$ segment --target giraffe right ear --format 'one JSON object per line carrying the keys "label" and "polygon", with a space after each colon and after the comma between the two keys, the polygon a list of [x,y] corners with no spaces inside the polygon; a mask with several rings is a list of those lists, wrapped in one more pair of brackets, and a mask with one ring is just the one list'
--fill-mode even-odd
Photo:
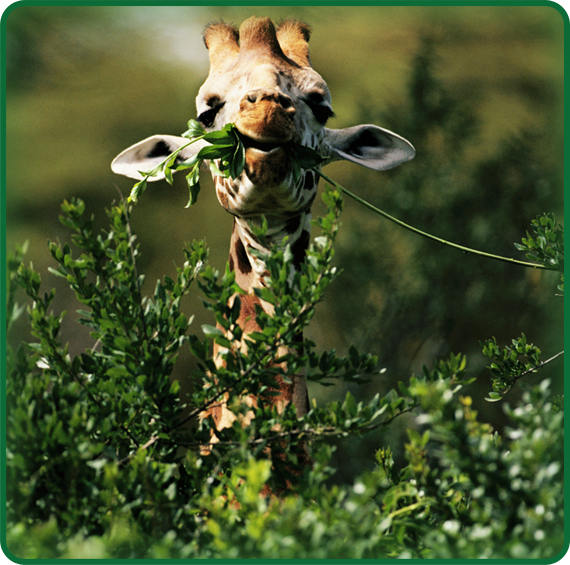
{"label": "giraffe right ear", "polygon": [[339,130],[332,130],[325,127],[326,139],[331,151],[331,156],[329,162],[337,160],[347,160],[374,170],[384,170],[392,168],[412,159],[415,155],[415,150],[411,143],[400,136],[386,129],[373,125],[359,125]]}
{"label": "giraffe right ear", "polygon": [[[140,172],[147,172],[154,168],[176,150],[190,142],[187,138],[167,135],[156,135],[143,140],[120,153],[112,162],[111,166],[112,172],[138,180],[144,179]],[[208,144],[203,141],[198,141],[183,149],[176,158],[176,162],[180,163],[194,156],[202,148]],[[157,181],[164,178],[164,173],[148,178],[150,182]]]}

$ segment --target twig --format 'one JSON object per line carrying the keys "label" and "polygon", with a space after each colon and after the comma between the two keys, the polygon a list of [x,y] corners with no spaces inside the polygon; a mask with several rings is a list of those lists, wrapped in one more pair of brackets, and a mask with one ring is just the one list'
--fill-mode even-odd
{"label": "twig", "polygon": [[533,368],[529,369],[521,374],[514,377],[514,382],[519,379],[537,371],[543,368],[544,366],[553,361],[560,356],[564,354],[564,350],[563,350],[556,354],[552,357],[540,363]]}
{"label": "twig", "polygon": [[[143,446],[137,447],[137,451],[140,449],[147,449],[150,447],[160,439],[159,436],[153,435]],[[135,455],[136,451],[133,451],[127,456],[118,462],[118,465],[121,466],[128,462]]]}
{"label": "twig", "polygon": [[[412,406],[399,412],[387,419],[355,430],[343,430],[333,426],[329,426],[319,429],[312,428],[298,429],[276,433],[272,436],[252,439],[245,442],[246,445],[258,445],[265,442],[271,442],[288,437],[317,436],[335,436],[358,433],[365,433],[389,424],[396,418],[413,410],[416,406]],[[232,441],[221,441],[213,443],[207,444],[197,442],[180,442],[179,445],[190,448],[194,447],[207,448],[211,448],[215,446],[227,446],[242,445],[242,442]]]}
{"label": "twig", "polygon": [[403,222],[381,210],[337,183],[317,169],[313,169],[315,172],[334,187],[369,209],[398,225],[410,231],[426,238],[459,250],[465,253],[470,253],[512,264],[539,269],[552,270],[560,270],[554,268],[539,264],[517,260],[496,255],[465,247],[448,241],[418,229]]}
{"label": "twig", "polygon": [[226,393],[231,391],[231,388],[227,387],[219,392],[207,402],[203,405],[195,409],[189,414],[184,418],[178,422],[172,429],[178,429],[186,423],[197,416],[204,411],[213,404],[219,401],[220,397]]}
{"label": "twig", "polygon": [[543,368],[546,365],[553,361],[560,356],[564,354],[564,350],[563,350],[552,357],[525,371],[519,375],[512,376],[512,381],[507,389],[502,392],[500,398],[496,399],[499,400],[505,397],[508,393],[514,386],[518,380],[528,375],[536,372]]}

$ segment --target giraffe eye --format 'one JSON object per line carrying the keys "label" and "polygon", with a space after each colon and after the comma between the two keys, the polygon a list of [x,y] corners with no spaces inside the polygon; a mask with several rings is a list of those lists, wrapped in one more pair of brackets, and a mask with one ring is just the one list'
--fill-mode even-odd
{"label": "giraffe eye", "polygon": [[212,127],[215,119],[220,109],[224,106],[225,102],[218,102],[207,110],[201,113],[198,117],[198,121],[205,127]]}
{"label": "giraffe eye", "polygon": [[334,116],[334,112],[328,103],[323,96],[319,93],[312,93],[307,96],[304,100],[314,114],[315,118],[320,124],[324,125],[328,120],[330,118]]}
{"label": "giraffe eye", "polygon": [[311,107],[311,108],[315,117],[318,122],[324,125],[328,120],[330,118],[334,116],[333,110],[328,106],[322,105]]}

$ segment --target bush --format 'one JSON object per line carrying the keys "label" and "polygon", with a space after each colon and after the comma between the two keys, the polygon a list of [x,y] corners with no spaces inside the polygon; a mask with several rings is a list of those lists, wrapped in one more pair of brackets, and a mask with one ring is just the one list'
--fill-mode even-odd
{"label": "bush", "polygon": [[[316,354],[314,342],[296,339],[339,271],[331,263],[343,200],[334,189],[324,193],[327,212],[317,223],[323,234],[312,243],[302,270],[290,279],[291,250],[285,245],[266,258],[272,284],[259,295],[275,306],[275,316],[259,315],[262,331],[249,336],[247,352],[230,347],[244,336],[236,323],[239,308],[226,306],[229,297],[240,290],[231,271],[220,274],[208,266],[206,244],[197,241],[184,250],[184,262],[175,277],[158,281],[153,296],[142,296],[143,275],[137,270],[138,247],[130,226],[131,206],[122,201],[109,209],[110,229],[98,234],[79,199],[64,203],[62,221],[72,232],[76,252],[68,245],[49,243],[57,275],[65,278],[84,308],[78,321],[91,329],[93,346],[73,356],[58,337],[65,315],[49,311],[55,292],[41,292],[40,274],[22,264],[22,248],[9,261],[8,324],[23,311],[13,296],[19,284],[33,301],[27,309],[35,341],[10,352],[7,388],[7,550],[18,558],[408,558],[553,558],[563,550],[563,399],[551,396],[548,379],[532,387],[519,378],[541,367],[540,351],[520,338],[502,350],[494,340],[483,345],[493,361],[493,400],[502,399],[515,382],[525,390],[520,402],[503,406],[510,423],[503,437],[479,420],[463,387],[470,383],[465,356],[455,354],[383,396],[358,404],[349,392],[344,401],[314,407],[299,421],[292,406],[279,415],[265,400],[278,370],[272,363],[281,345],[297,352],[283,357],[291,372],[304,371],[308,379],[324,385],[339,379],[357,384],[375,371],[376,359],[353,348],[345,358],[332,351]],[[329,486],[331,448],[328,438],[364,435],[414,411],[405,449],[406,465],[397,470],[390,449],[378,450],[376,470],[363,473],[350,486]],[[260,399],[253,423],[244,429],[238,422],[216,434],[218,441],[207,456],[200,449],[210,441],[212,422],[195,417],[231,390],[231,408],[238,416],[251,409],[238,399],[253,392]],[[563,263],[562,228],[553,221],[537,219],[537,240],[528,237],[522,245],[537,261]],[[209,324],[192,334],[192,318],[183,313],[181,302],[197,286],[222,331]],[[199,368],[191,377],[195,391],[185,396],[171,376],[180,348],[190,348]],[[216,367],[209,354],[214,341],[224,348],[225,367]],[[303,466],[304,449],[308,449],[315,465]],[[280,496],[260,496],[266,484]]]}
{"label": "bush", "polygon": [[[283,345],[295,352],[282,357],[291,373],[304,372],[309,380],[324,386],[340,380],[353,385],[379,379],[378,358],[351,347],[343,358],[334,351],[319,352],[309,339],[297,340],[321,300],[337,291],[329,285],[340,275],[332,261],[343,201],[337,191],[329,189],[324,195],[326,211],[316,223],[322,234],[314,240],[302,271],[290,279],[291,252],[286,245],[266,259],[272,283],[259,294],[275,306],[275,316],[258,315],[262,330],[249,336],[247,353],[230,346],[244,337],[236,322],[239,306],[227,307],[228,298],[240,291],[230,270],[220,274],[208,265],[208,248],[198,240],[185,248],[176,276],[159,279],[151,296],[144,296],[137,240],[131,229],[132,206],[120,201],[108,211],[110,227],[99,234],[80,199],[63,203],[62,223],[72,232],[73,245],[49,243],[56,266],[51,272],[65,280],[81,304],[78,321],[91,331],[92,345],[76,353],[60,340],[66,313],[53,313],[54,291],[42,291],[40,273],[23,264],[25,246],[8,259],[7,329],[26,309],[17,302],[17,289],[22,287],[31,301],[27,310],[34,341],[7,351],[7,550],[15,559],[94,558],[286,558],[462,558],[556,559],[566,547],[563,523],[563,397],[552,394],[549,380],[528,379],[561,354],[543,360],[541,350],[522,334],[505,346],[493,337],[480,343],[489,361],[490,386],[479,380],[477,389],[488,390],[489,407],[503,413],[507,423],[500,433],[477,415],[471,395],[476,393],[464,354],[450,354],[391,390],[360,403],[350,392],[341,400],[313,407],[300,421],[292,407],[278,415],[265,400],[275,382],[274,356]],[[427,41],[413,63],[410,103],[391,110],[395,129],[425,149],[414,168],[395,173],[388,184],[384,203],[407,212],[406,221],[419,223],[427,209],[450,240],[468,241],[469,232],[483,231],[479,242],[492,250],[505,245],[488,226],[509,222],[501,233],[521,233],[539,185],[556,186],[554,167],[536,168],[544,159],[536,135],[510,141],[484,161],[471,162],[467,148],[477,140],[476,117],[433,77],[434,47]],[[408,299],[397,332],[383,340],[382,363],[414,325],[426,336],[437,333],[425,294],[435,295],[447,318],[491,312],[495,298],[512,280],[488,260],[483,269],[460,267],[445,246],[427,254],[417,245],[408,277],[425,281],[420,293]],[[334,438],[370,437],[403,421],[408,427],[402,462],[387,446],[376,450],[374,470],[359,473],[351,484],[333,485]],[[537,217],[517,248],[530,260],[553,270],[563,271],[563,229],[550,213]],[[230,390],[233,413],[244,415],[251,409],[238,399],[253,392],[260,400],[251,425],[243,429],[239,422],[219,433],[209,455],[203,453],[214,427],[208,418],[200,422],[197,415]],[[400,283],[381,263],[374,272],[371,258],[378,242],[371,240],[342,259],[352,273],[365,264],[370,276],[396,294]],[[477,286],[492,271],[501,284],[486,292],[485,301],[469,303],[471,295],[450,298],[454,287]],[[192,293],[200,293],[215,323],[195,328],[185,300]],[[370,305],[360,300],[340,304],[359,324]],[[217,367],[210,356],[214,341],[225,349],[225,367]],[[185,374],[194,388],[189,395],[173,375]],[[517,291],[529,306],[535,296],[523,284]],[[182,352],[191,352],[196,370],[189,371]],[[502,188],[510,182],[516,186],[499,200]],[[309,468],[304,463],[306,449],[315,463]],[[263,496],[267,485],[280,496]],[[389,304],[381,317],[395,316]],[[492,207],[491,220],[479,229]],[[358,452],[357,468],[365,457]]]}

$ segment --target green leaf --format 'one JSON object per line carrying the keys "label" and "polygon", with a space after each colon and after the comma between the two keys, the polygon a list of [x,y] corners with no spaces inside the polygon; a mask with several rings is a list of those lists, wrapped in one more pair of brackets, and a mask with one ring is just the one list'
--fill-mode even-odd
{"label": "green leaf", "polygon": [[200,191],[199,176],[200,172],[198,163],[194,167],[186,177],[187,183],[189,190],[189,200],[186,206],[188,208],[193,205],[197,202],[198,195]]}
{"label": "green leaf", "polygon": [[224,336],[224,333],[218,328],[214,326],[207,324],[203,324],[202,326],[202,330],[205,335],[209,337]]}
{"label": "green leaf", "polygon": [[221,171],[213,160],[209,160],[209,166],[211,173],[215,176],[221,176],[225,177],[225,174]]}
{"label": "green leaf", "polygon": [[293,181],[295,185],[299,182],[301,175],[301,165],[296,155],[293,151],[290,151],[289,154],[291,162]]}
{"label": "green leaf", "polygon": [[239,177],[243,170],[245,166],[245,149],[242,143],[238,141],[238,143],[233,154],[232,160],[230,161],[229,170],[230,177],[235,179]]}
{"label": "green leaf", "polygon": [[357,404],[355,399],[353,395],[349,392],[347,392],[345,401],[343,407],[350,416],[356,416],[357,412]]}
{"label": "green leaf", "polygon": [[313,149],[293,142],[289,147],[290,153],[294,155],[296,160],[303,169],[311,169],[316,167],[325,161],[325,160],[318,152]]}
{"label": "green leaf", "polygon": [[134,185],[128,198],[128,202],[137,202],[139,196],[145,191],[147,184],[147,178],[144,179]]}
{"label": "green leaf", "polygon": [[172,172],[171,168],[167,166],[164,171],[165,176],[165,180],[171,185],[173,184],[173,179]]}
{"label": "green leaf", "polygon": [[235,145],[210,145],[202,148],[197,155],[199,159],[227,159],[233,155]]}
{"label": "green leaf", "polygon": [[203,139],[208,142],[217,145],[234,145],[237,141],[237,137],[233,130],[228,126],[232,126],[232,124],[228,124],[221,130],[214,131],[206,134]]}
{"label": "green leaf", "polygon": [[190,120],[188,123],[188,130],[182,134],[182,137],[189,138],[194,138],[202,136],[206,134],[206,132],[199,122],[195,120]]}
{"label": "green leaf", "polygon": [[261,332],[249,332],[246,337],[250,340],[263,342],[261,341],[267,341],[271,338],[268,336]]}
{"label": "green leaf", "polygon": [[197,154],[184,161],[179,163],[175,168],[173,169],[177,171],[194,167],[197,164],[199,164],[200,160]]}

